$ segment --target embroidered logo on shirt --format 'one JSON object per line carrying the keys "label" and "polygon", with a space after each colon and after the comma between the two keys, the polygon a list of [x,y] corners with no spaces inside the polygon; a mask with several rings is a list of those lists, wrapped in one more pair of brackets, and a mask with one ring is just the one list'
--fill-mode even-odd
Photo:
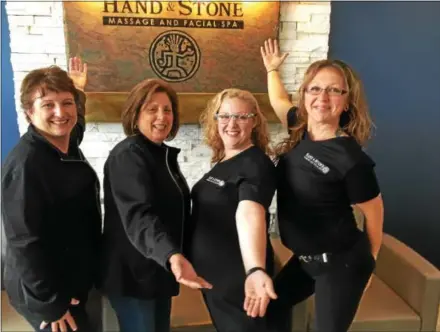
{"label": "embroidered logo on shirt", "polygon": [[225,185],[225,181],[215,178],[211,176],[210,176],[205,180],[207,181],[215,184],[221,187],[223,187]]}
{"label": "embroidered logo on shirt", "polygon": [[315,157],[313,156],[309,153],[308,152],[305,156],[304,154],[304,159],[306,160],[319,170],[324,174],[327,174],[330,170],[330,168],[324,164]]}

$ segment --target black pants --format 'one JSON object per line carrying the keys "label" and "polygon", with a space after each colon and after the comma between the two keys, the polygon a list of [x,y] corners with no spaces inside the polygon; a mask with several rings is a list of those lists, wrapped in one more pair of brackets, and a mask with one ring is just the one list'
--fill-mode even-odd
{"label": "black pants", "polygon": [[290,314],[292,307],[315,293],[315,323],[314,330],[320,332],[346,332],[349,328],[355,315],[365,287],[375,267],[375,261],[371,254],[370,246],[367,235],[363,235],[350,250],[331,256],[328,263],[318,262],[304,263],[299,261],[296,255],[292,257],[275,279],[275,290],[279,299],[270,302],[267,317],[272,331],[286,332],[291,331],[290,320]]}
{"label": "black pants", "polygon": [[203,291],[203,296],[214,326],[217,332],[267,332],[266,321],[266,317],[260,318],[261,317],[254,318],[247,316],[247,315],[243,308],[244,300],[244,289],[243,292],[243,296],[238,295],[233,297],[232,296],[226,297],[213,294],[208,291]]}

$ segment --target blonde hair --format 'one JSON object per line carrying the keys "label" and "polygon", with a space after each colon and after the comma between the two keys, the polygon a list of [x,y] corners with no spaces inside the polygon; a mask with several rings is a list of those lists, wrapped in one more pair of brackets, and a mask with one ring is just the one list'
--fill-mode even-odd
{"label": "blonde hair", "polygon": [[[373,124],[370,116],[363,85],[359,77],[352,68],[341,60],[320,60],[311,64],[308,68],[304,76],[304,80],[299,89],[299,96],[297,112],[297,120],[294,126],[290,128],[290,137],[289,137],[277,145],[276,150],[277,155],[285,153],[298,144],[307,129],[307,113],[304,100],[305,92],[306,88],[321,69],[328,68],[334,68],[340,72],[344,78],[348,92],[348,111],[341,114],[340,127],[356,140],[360,145],[364,145],[370,137]],[[346,116],[346,121],[341,119]]]}
{"label": "blonde hair", "polygon": [[209,101],[207,106],[201,115],[200,120],[203,130],[205,143],[212,149],[213,153],[211,160],[213,163],[221,160],[225,156],[224,145],[219,134],[215,116],[218,112],[224,100],[237,98],[247,103],[251,107],[252,111],[256,116],[254,117],[255,125],[253,129],[251,139],[253,144],[263,150],[266,154],[271,155],[272,151],[269,145],[269,135],[266,118],[262,113],[256,99],[250,92],[243,90],[231,88],[232,89],[226,89],[219,93],[212,99]]}

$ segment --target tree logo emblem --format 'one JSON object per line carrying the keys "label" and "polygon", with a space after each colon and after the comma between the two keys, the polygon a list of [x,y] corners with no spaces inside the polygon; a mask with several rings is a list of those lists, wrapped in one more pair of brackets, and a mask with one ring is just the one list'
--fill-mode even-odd
{"label": "tree logo emblem", "polygon": [[173,30],[171,31],[167,31],[157,36],[150,47],[149,58],[151,67],[156,74],[161,78],[169,82],[182,82],[191,78],[197,71],[200,65],[201,52],[197,44],[193,38],[184,32]]}

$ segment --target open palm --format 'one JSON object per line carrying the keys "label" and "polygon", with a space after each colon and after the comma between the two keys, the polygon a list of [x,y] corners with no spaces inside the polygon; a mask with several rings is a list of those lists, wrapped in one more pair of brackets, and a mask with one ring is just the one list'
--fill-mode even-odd
{"label": "open palm", "polygon": [[81,58],[77,57],[74,57],[69,59],[69,71],[68,69],[69,76],[73,81],[76,88],[79,90],[83,91],[87,82],[87,65],[85,62],[83,65]]}
{"label": "open palm", "polygon": [[264,44],[260,49],[264,64],[267,71],[274,70],[278,69],[284,61],[288,55],[288,53],[281,54],[279,48],[277,40],[267,39]]}
{"label": "open palm", "polygon": [[270,301],[276,299],[277,295],[274,290],[273,282],[270,276],[262,271],[256,271],[248,276],[245,281],[245,297],[243,309],[246,311],[248,316],[255,318],[256,317],[262,317],[265,315],[267,307]]}
{"label": "open palm", "polygon": [[170,262],[171,272],[175,275],[176,281],[184,285],[193,289],[199,289],[204,288],[211,289],[212,285],[204,279],[202,277],[198,276],[192,265],[183,255],[179,254],[175,254],[170,258]]}

